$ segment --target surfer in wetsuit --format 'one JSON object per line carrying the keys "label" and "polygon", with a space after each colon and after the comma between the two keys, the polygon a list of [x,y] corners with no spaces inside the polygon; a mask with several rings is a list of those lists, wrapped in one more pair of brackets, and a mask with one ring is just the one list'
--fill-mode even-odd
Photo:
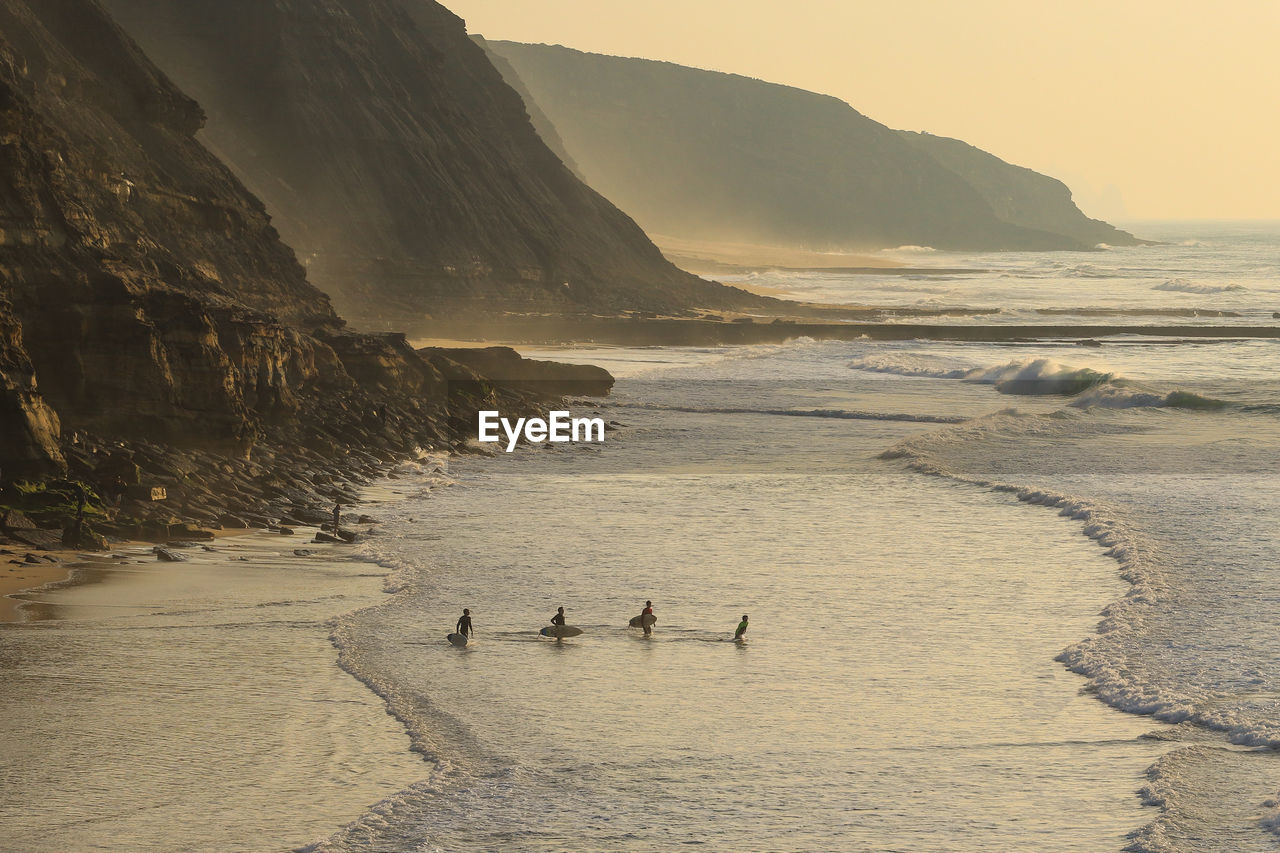
{"label": "surfer in wetsuit", "polygon": [[558,608],[558,609],[556,614],[551,618],[551,624],[563,627],[566,625],[566,619],[563,606]]}
{"label": "surfer in wetsuit", "polygon": [[744,614],[740,623],[735,631],[734,640],[738,640],[743,639],[748,627],[748,616]]}
{"label": "surfer in wetsuit", "polygon": [[647,600],[644,608],[641,614],[641,625],[644,636],[650,636],[652,629],[652,622],[645,618],[646,616],[653,617],[653,610],[652,601]]}
{"label": "surfer in wetsuit", "polygon": [[458,619],[456,627],[456,633],[469,637],[473,637],[474,635],[470,613],[469,609],[464,608],[462,616]]}

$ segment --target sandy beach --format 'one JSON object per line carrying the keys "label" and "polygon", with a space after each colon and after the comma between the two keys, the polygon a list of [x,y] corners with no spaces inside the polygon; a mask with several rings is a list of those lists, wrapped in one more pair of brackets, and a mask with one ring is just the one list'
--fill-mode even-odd
{"label": "sandy beach", "polygon": [[0,572],[0,622],[20,621],[19,607],[22,603],[22,599],[13,597],[23,592],[68,579],[71,569],[60,560],[54,563],[46,562],[24,563],[25,553],[6,548],[10,553],[0,555],[6,558],[9,564]]}
{"label": "sandy beach", "polygon": [[[328,635],[333,617],[384,600],[385,568],[351,559],[351,547],[311,543],[313,528],[288,538],[269,531],[246,531],[178,550],[185,560],[165,563],[146,551],[130,550],[120,559],[96,559],[22,573],[26,584],[46,583],[22,594],[22,619],[0,625],[19,663],[10,673],[2,715],[27,734],[1,750],[12,786],[0,813],[8,840],[24,851],[89,849],[112,837],[118,849],[160,849],[174,826],[182,826],[190,849],[291,850],[326,836],[379,800],[426,775],[428,768],[407,747],[405,732],[383,709],[382,701],[340,669]],[[84,583],[58,584],[70,567]],[[4,599],[11,620],[18,600]]]}

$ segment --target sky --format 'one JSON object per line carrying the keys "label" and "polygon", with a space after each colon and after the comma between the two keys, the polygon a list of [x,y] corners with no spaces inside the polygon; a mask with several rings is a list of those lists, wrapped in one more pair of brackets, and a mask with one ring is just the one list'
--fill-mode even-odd
{"label": "sky", "polygon": [[593,52],[672,61],[689,66],[741,74],[840,97],[866,115],[891,127],[957,137],[1010,161],[1065,180],[1086,214],[1112,220],[1169,219],[1280,219],[1280,0],[892,0],[443,0],[468,23],[468,31],[493,39],[558,44]]}

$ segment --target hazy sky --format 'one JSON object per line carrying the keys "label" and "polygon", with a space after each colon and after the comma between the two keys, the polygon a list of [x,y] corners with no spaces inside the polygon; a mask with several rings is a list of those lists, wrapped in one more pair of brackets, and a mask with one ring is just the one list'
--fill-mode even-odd
{"label": "hazy sky", "polygon": [[494,39],[554,43],[594,52],[668,60],[691,66],[737,73],[841,97],[866,115],[892,127],[958,137],[1011,161],[1066,180],[1087,214],[1105,218],[1280,218],[1280,0],[881,0],[444,0],[475,32]]}

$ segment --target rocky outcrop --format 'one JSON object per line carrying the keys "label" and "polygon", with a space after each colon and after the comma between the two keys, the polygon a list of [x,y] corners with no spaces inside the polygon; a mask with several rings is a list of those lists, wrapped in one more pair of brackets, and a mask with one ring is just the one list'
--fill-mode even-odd
{"label": "rocky outcrop", "polygon": [[479,348],[423,348],[416,351],[425,358],[436,363],[441,359],[463,366],[470,372],[506,387],[529,393],[538,399],[550,399],[567,396],[601,396],[609,394],[615,381],[605,369],[592,365],[578,365],[523,358],[511,347],[496,346]]}
{"label": "rocky outcrop", "polygon": [[373,328],[404,328],[418,316],[539,311],[616,313],[628,309],[679,312],[694,306],[762,305],[761,298],[697,279],[672,267],[631,220],[575,177],[535,133],[522,101],[467,36],[462,21],[430,0],[104,0],[111,11],[156,62],[207,109],[210,119],[202,137],[266,203],[286,240],[304,260],[310,280],[332,295],[345,316]]}
{"label": "rocky outcrop", "polygon": [[649,233],[685,239],[757,243],[825,250],[875,249],[908,245],[971,250],[1043,250],[1092,248],[1097,242],[1134,243],[1133,236],[1085,218],[1066,195],[993,158],[979,165],[893,131],[835,98],[731,74],[699,70],[663,62],[589,54],[558,46],[491,41],[485,47],[503,59],[549,120],[585,180],[637,219]]}

